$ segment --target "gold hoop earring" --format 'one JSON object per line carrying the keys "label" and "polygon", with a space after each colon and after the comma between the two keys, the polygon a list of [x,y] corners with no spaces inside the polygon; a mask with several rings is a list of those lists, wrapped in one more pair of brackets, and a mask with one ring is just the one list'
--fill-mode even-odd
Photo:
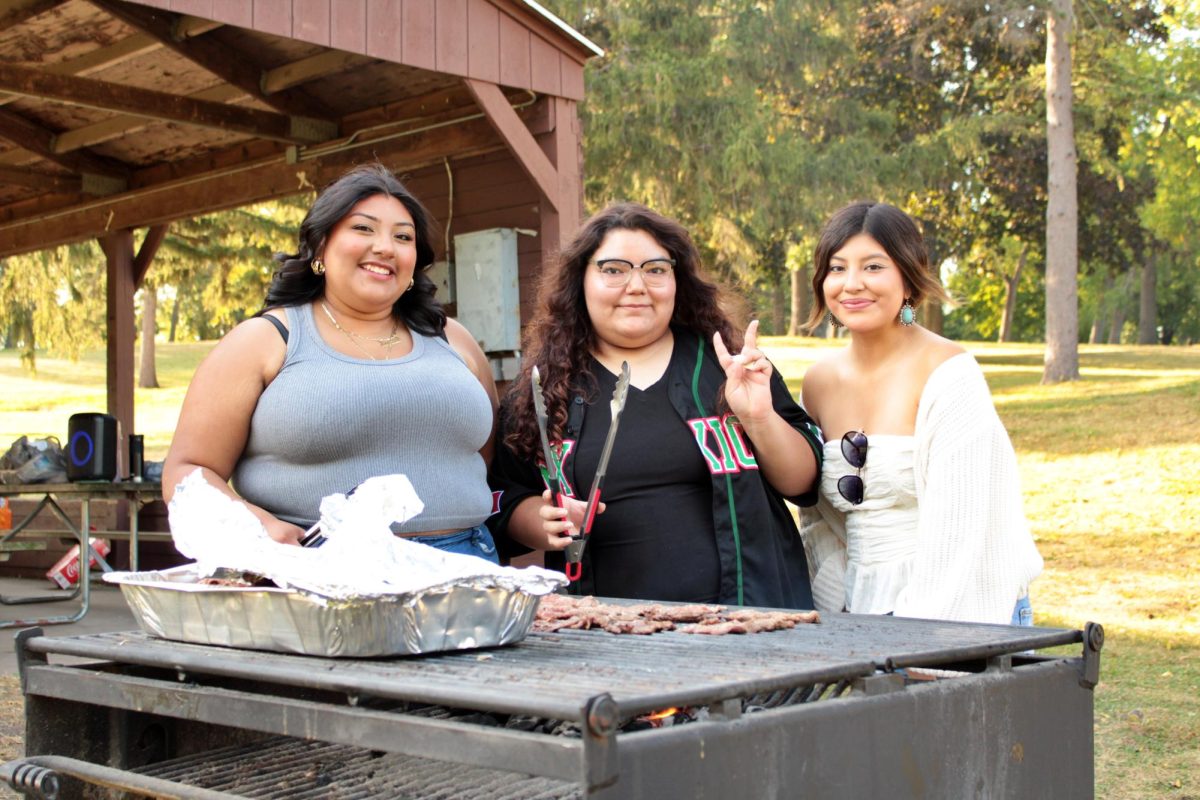
{"label": "gold hoop earring", "polygon": [[324,275],[325,271],[325,266],[320,258],[314,258],[311,262],[310,267],[313,273],[318,276]]}
{"label": "gold hoop earring", "polygon": [[415,278],[411,278],[409,286],[406,288],[405,292],[406,292],[410,290],[414,287],[415,283]]}

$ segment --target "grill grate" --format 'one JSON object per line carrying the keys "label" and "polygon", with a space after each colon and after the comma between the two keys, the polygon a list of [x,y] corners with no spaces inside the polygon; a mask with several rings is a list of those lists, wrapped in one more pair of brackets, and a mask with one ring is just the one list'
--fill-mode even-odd
{"label": "grill grate", "polygon": [[535,632],[516,645],[491,650],[444,653],[410,658],[342,660],[218,648],[158,640],[139,633],[103,634],[58,639],[42,636],[30,642],[30,650],[166,668],[191,678],[205,674],[341,692],[354,697],[375,697],[548,718],[579,721],[587,699],[607,692],[613,697],[623,718],[671,706],[700,706],[730,698],[767,694],[821,683],[834,684],[895,667],[940,665],[1080,641],[1079,631],[940,622],[834,614],[821,623],[773,633],[716,637],[669,633],[648,636],[618,636],[596,631]]}
{"label": "grill grate", "polygon": [[139,774],[259,800],[366,800],[374,798],[393,800],[441,800],[568,800],[584,796],[578,785],[562,781],[477,768],[449,762],[391,754],[340,745],[278,737],[247,746],[223,748],[163,762],[133,771]]}

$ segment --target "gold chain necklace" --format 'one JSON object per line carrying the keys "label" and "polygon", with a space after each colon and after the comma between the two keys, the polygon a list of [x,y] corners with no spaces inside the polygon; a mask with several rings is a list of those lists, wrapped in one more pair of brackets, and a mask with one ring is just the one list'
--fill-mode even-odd
{"label": "gold chain necklace", "polygon": [[362,336],[348,330],[341,326],[325,303],[321,302],[321,307],[334,327],[343,334],[365,355],[372,360],[380,360],[364,348],[359,340],[375,342],[384,348],[385,359],[390,359],[390,354],[393,347],[400,342],[403,337],[398,333],[398,325],[394,325],[392,331],[389,335],[381,337],[374,337]]}

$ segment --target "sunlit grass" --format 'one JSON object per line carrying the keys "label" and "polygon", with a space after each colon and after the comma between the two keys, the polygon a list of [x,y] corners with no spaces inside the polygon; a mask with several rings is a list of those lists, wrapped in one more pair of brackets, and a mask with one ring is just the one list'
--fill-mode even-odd
{"label": "sunlit grass", "polygon": [[[104,350],[88,351],[77,361],[39,355],[36,374],[32,375],[22,368],[17,351],[0,349],[0,444],[4,449],[21,434],[35,437],[54,436],[66,441],[68,420],[73,413],[107,411],[106,356]],[[135,389],[135,432],[145,435],[145,455],[148,460],[160,460],[165,456],[187,387],[196,366],[214,344],[213,343],[161,344],[157,347],[156,371],[160,389]]]}
{"label": "sunlit grass", "polygon": [[[965,343],[981,364],[1018,455],[1026,512],[1047,567],[1031,589],[1038,624],[1078,628],[1090,620],[1104,624],[1107,636],[1096,695],[1096,793],[1103,798],[1200,798],[1200,568],[1200,377],[1200,347],[1174,348],[1099,345],[1080,347],[1081,381],[1042,387],[1042,346]],[[104,352],[89,353],[79,362],[42,358],[36,378],[24,373],[14,352],[0,350],[0,444],[24,434],[65,436],[67,417],[74,412],[105,410]],[[188,380],[210,343],[161,346],[157,368],[162,389],[136,390],[136,428],[146,436],[147,458],[164,456]],[[762,344],[793,392],[799,392],[805,369],[830,349],[844,347],[845,341],[771,337]]]}

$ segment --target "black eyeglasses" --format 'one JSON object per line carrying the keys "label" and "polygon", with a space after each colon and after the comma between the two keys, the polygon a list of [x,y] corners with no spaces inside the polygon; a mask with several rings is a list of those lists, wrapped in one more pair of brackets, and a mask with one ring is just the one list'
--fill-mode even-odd
{"label": "black eyeglasses", "polygon": [[640,271],[644,285],[659,289],[667,285],[672,277],[675,260],[668,258],[649,259],[638,266],[624,259],[611,258],[594,261],[606,286],[613,288],[623,287],[629,283],[635,270]]}
{"label": "black eyeglasses", "polygon": [[856,474],[843,476],[838,480],[837,487],[839,492],[843,498],[852,504],[857,505],[862,504],[864,497],[864,483],[861,476],[861,471],[866,463],[868,443],[867,437],[863,431],[849,431],[841,438],[841,452],[846,461],[857,470]]}

